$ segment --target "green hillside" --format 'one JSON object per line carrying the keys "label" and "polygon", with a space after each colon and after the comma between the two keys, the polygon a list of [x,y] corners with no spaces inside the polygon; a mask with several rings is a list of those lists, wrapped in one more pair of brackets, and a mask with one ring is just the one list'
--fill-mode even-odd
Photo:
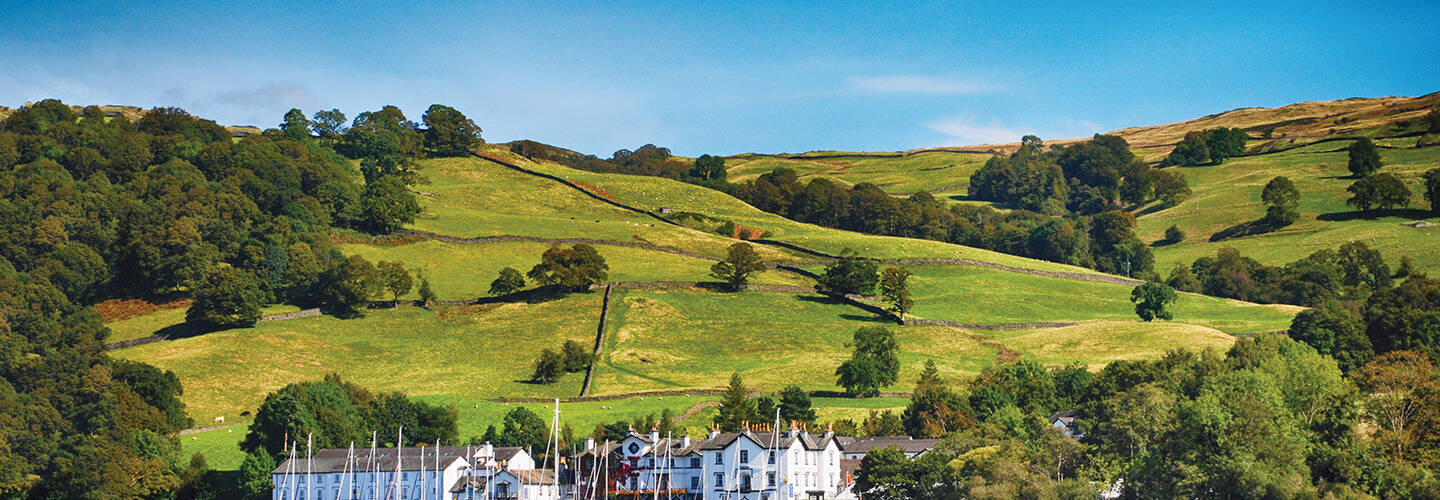
{"label": "green hillside", "polygon": [[[1127,285],[1076,278],[1097,275],[1094,271],[932,241],[864,235],[793,222],[758,210],[716,191],[665,179],[574,170],[556,164],[531,162],[492,146],[486,154],[577,183],[601,197],[641,209],[694,212],[767,231],[765,237],[833,254],[849,246],[871,257],[969,259],[978,265],[938,264],[913,265],[917,317],[985,325],[1061,322],[1075,326],[997,331],[938,326],[896,326],[904,368],[892,391],[907,391],[926,360],[934,360],[946,374],[970,375],[1006,356],[1030,357],[1051,364],[1082,363],[1096,367],[1110,360],[1155,356],[1172,347],[1224,347],[1238,334],[1284,329],[1295,308],[1253,305],[1187,294],[1176,307],[1177,321],[1166,325],[1143,324],[1134,318]],[[186,387],[184,399],[197,423],[254,409],[265,394],[293,381],[315,379],[330,371],[375,390],[401,390],[426,400],[452,403],[462,410],[463,433],[478,433],[503,410],[496,397],[572,397],[579,394],[584,374],[572,374],[549,386],[528,383],[529,367],[540,351],[568,340],[593,343],[603,295],[597,291],[546,301],[447,307],[372,309],[362,319],[342,320],[325,316],[275,322],[118,350],[116,356],[144,361],[179,374]],[[742,371],[751,385],[771,391],[794,382],[809,390],[835,391],[834,368],[849,354],[845,344],[856,327],[882,323],[872,312],[803,291],[814,282],[794,272],[770,269],[753,282],[782,288],[730,294],[685,287],[614,290],[601,361],[595,372],[591,394],[618,395],[641,391],[719,388],[731,372]],[[708,267],[734,240],[710,232],[667,224],[652,216],[617,207],[553,180],[533,176],[478,157],[423,161],[430,184],[417,186],[425,212],[412,229],[458,237],[503,236],[594,239],[609,265],[611,282],[691,282],[708,280]],[[400,260],[410,269],[424,269],[442,301],[482,297],[500,267],[530,268],[549,241],[496,241],[448,242],[413,236],[381,239],[342,238],[340,249],[376,260]],[[125,339],[184,327],[182,310],[169,310],[112,324]],[[815,256],[788,249],[757,245],[768,262],[791,262],[816,269]],[[695,403],[692,399],[670,398],[662,405],[678,412]],[[827,411],[844,413],[850,399],[823,402]],[[247,383],[236,385],[233,374],[244,372]]]}
{"label": "green hillside", "polygon": [[985,153],[931,150],[909,153],[878,153],[814,152],[798,155],[739,155],[726,159],[730,181],[737,182],[747,180],[777,168],[791,168],[802,178],[823,177],[844,185],[869,182],[892,194],[907,195],[920,191],[928,191],[939,195],[943,193],[963,193],[969,177],[992,156]]}
{"label": "green hillside", "polygon": [[[1440,147],[1413,148],[1415,138],[1392,143],[1411,147],[1380,150],[1384,172],[1397,175],[1413,190],[1411,209],[1380,217],[1363,216],[1345,202],[1349,195],[1346,190],[1354,181],[1346,167],[1348,141],[1325,142],[1277,153],[1230,159],[1219,165],[1181,168],[1195,195],[1174,207],[1156,210],[1152,206],[1140,212],[1138,233],[1146,242],[1160,239],[1165,229],[1174,224],[1188,235],[1183,243],[1153,248],[1157,259],[1156,269],[1166,273],[1176,263],[1189,263],[1202,256],[1213,256],[1218,248],[1233,247],[1244,255],[1272,265],[1286,263],[1324,248],[1334,248],[1351,241],[1361,241],[1381,252],[1394,266],[1402,255],[1410,255],[1418,268],[1430,272],[1440,271],[1440,227],[1414,227],[1409,224],[1419,220],[1435,220],[1421,194],[1423,172],[1440,166]],[[1278,175],[1290,178],[1301,193],[1299,208],[1300,218],[1295,224],[1270,233],[1212,241],[1212,236],[1236,225],[1260,219],[1266,209],[1259,199],[1263,185]]]}

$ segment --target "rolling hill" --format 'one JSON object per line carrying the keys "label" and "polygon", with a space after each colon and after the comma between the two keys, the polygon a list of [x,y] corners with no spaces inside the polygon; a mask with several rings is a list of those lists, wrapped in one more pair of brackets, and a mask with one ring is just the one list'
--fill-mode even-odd
{"label": "rolling hill", "polygon": [[[1420,118],[1440,104],[1440,92],[1418,97],[1386,97],[1304,102],[1276,108],[1243,108],[1176,123],[1125,128],[1108,133],[1124,137],[1139,158],[1158,163],[1186,133],[1224,126],[1244,129],[1250,136],[1245,154],[1216,165],[1178,168],[1195,194],[1173,208],[1154,205],[1135,208],[1140,238],[1148,242],[1159,241],[1167,227],[1176,226],[1188,236],[1184,243],[1154,246],[1158,272],[1167,273],[1175,264],[1187,264],[1227,246],[1269,265],[1284,264],[1323,248],[1333,248],[1350,241],[1363,241],[1380,251],[1394,266],[1401,255],[1411,255],[1420,271],[1440,272],[1440,228],[1415,222],[1433,219],[1420,192],[1423,172],[1440,166],[1440,140],[1422,133]],[[1019,143],[955,148],[872,153],[820,151],[794,155],[739,155],[728,158],[727,168],[732,179],[745,180],[780,166],[794,169],[802,177],[824,177],[846,186],[869,181],[892,195],[907,196],[921,190],[953,203],[987,203],[966,199],[969,176],[993,154],[1011,152]],[[1345,150],[1358,136],[1376,139],[1386,171],[1396,175],[1412,188],[1411,208],[1372,216],[1359,214],[1345,203],[1350,182]],[[1299,222],[1276,232],[1228,238],[1233,229],[1264,216],[1259,190],[1276,175],[1290,177],[1302,194]],[[1046,140],[1047,144],[1067,144],[1085,139]]]}
{"label": "rolling hill", "polygon": [[[621,398],[616,404],[671,409],[680,413],[701,400],[677,394],[718,389],[731,372],[742,371],[751,385],[769,391],[794,383],[813,391],[836,391],[834,368],[848,355],[847,340],[856,327],[888,323],[900,338],[902,372],[892,391],[907,391],[928,359],[950,375],[970,375],[1003,359],[1031,358],[1053,365],[1079,363],[1097,367],[1111,360],[1152,357],[1174,348],[1226,347],[1236,335],[1285,329],[1296,308],[1258,305],[1187,294],[1176,307],[1177,321],[1161,326],[1135,320],[1126,280],[1085,269],[932,241],[865,235],[794,222],[758,210],[718,191],[660,178],[581,171],[548,162],[533,162],[491,145],[478,157],[423,161],[430,184],[417,186],[424,212],[406,234],[382,238],[336,235],[342,250],[375,259],[396,260],[426,272],[442,300],[464,300],[483,295],[497,270],[506,266],[524,270],[552,243],[592,242],[607,259],[614,287],[589,395]],[[585,374],[572,374],[549,386],[528,383],[529,368],[541,349],[558,347],[565,340],[594,343],[605,292],[598,290],[549,301],[371,309],[363,319],[344,320],[323,316],[261,323],[256,326],[125,348],[112,353],[177,372],[185,386],[184,400],[198,423],[255,409],[265,394],[287,383],[334,372],[376,390],[401,390],[424,399],[455,404],[462,412],[462,435],[477,434],[509,404],[495,398],[569,398],[580,394]],[[916,315],[934,324],[897,325],[851,303],[827,299],[807,290],[814,283],[805,273],[774,268],[758,276],[756,290],[726,294],[695,285],[708,280],[708,268],[735,240],[703,229],[681,226],[658,214],[663,207],[765,230],[764,242],[755,242],[766,262],[818,271],[826,256],[851,247],[868,256],[908,265],[915,273]],[[129,337],[178,325],[184,315],[174,308],[111,325]],[[823,398],[823,411],[839,415],[861,414],[878,402]],[[234,373],[246,373],[246,383],[236,384]],[[575,403],[590,409],[604,403]]]}

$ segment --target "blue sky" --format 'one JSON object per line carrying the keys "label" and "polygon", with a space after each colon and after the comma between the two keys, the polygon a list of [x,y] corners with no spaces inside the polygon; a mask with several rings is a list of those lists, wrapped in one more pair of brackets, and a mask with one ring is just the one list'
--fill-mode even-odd
{"label": "blue sky", "polygon": [[752,2],[455,2],[413,6],[400,2],[349,2],[339,6],[262,2],[206,5],[129,2],[21,2],[4,0],[0,38],[0,105],[14,106],[52,96],[73,104],[175,105],[223,123],[274,127],[287,109],[340,109],[350,115],[395,103],[416,120],[430,103],[451,104],[481,124],[489,141],[530,138],[606,157],[615,150],[650,143],[671,147],[677,154],[804,151],[817,149],[882,150],[1013,141],[1030,132],[1045,138],[1077,137],[1128,126],[1179,121],[1234,108],[1361,96],[1420,95],[1440,90],[1440,2],[1152,2],[1085,5],[1081,2]]}

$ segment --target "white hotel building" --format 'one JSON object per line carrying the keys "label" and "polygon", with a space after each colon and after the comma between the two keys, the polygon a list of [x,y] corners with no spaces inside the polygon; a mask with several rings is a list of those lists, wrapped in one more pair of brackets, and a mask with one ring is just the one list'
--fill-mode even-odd
{"label": "white hotel building", "polygon": [[[661,496],[711,500],[798,500],[848,498],[850,480],[842,475],[840,444],[831,432],[815,435],[793,429],[780,433],[743,431],[738,433],[711,432],[704,440],[693,441],[688,437],[662,438],[653,430],[646,435],[631,431],[621,442],[598,446],[587,440],[587,451],[575,458],[581,478],[578,494],[583,498],[594,498],[597,488],[621,498],[653,496],[657,488]],[[609,471],[600,485],[588,484],[586,478],[599,458]]]}

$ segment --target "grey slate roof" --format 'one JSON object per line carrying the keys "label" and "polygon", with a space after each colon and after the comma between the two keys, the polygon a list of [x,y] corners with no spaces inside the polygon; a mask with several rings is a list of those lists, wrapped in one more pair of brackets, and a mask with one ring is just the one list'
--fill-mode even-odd
{"label": "grey slate roof", "polygon": [[940,439],[914,439],[907,436],[900,436],[896,437],[868,437],[858,438],[846,437],[838,438],[841,449],[847,454],[856,453],[868,453],[871,449],[884,448],[894,446],[907,453],[921,453],[934,449]]}
{"label": "grey slate roof", "polygon": [[[376,450],[374,460],[379,462],[379,471],[395,471],[398,456],[402,471],[418,471],[421,467],[421,447],[405,447],[402,455],[397,455],[398,450],[394,448],[381,448]],[[309,464],[310,470],[317,474],[340,472],[344,471],[349,453],[349,449],[322,449],[314,452]],[[441,446],[438,451],[441,469],[447,468],[457,460],[464,458],[467,446]],[[285,474],[294,462],[293,473],[304,474],[307,469],[307,462],[302,449],[300,456],[282,461],[272,474]],[[373,467],[370,448],[356,448],[354,463],[351,468],[363,471]],[[494,453],[497,460],[510,460],[523,449],[516,447],[494,447]],[[434,469],[437,449],[433,447],[424,447],[424,469],[430,470]],[[479,450],[479,446],[472,445],[468,447],[472,454]]]}

